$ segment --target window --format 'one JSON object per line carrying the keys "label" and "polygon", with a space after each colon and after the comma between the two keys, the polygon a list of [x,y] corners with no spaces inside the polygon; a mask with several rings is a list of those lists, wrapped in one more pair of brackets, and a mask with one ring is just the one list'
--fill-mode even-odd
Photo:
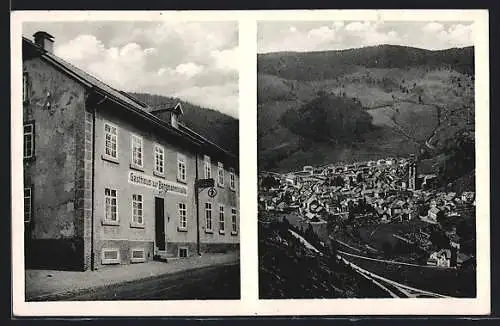
{"label": "window", "polygon": [[235,176],[234,169],[231,168],[230,171],[230,188],[231,190],[235,190]]}
{"label": "window", "polygon": [[184,155],[178,154],[177,159],[177,177],[178,181],[186,182],[186,160]]}
{"label": "window", "polygon": [[210,179],[211,177],[211,161],[209,156],[205,155],[204,158],[204,165],[205,179]]}
{"label": "window", "polygon": [[107,221],[118,222],[117,201],[117,192],[115,189],[105,188],[105,220]]}
{"label": "window", "polygon": [[132,197],[132,223],[142,225],[143,223],[143,196],[138,194],[133,194]]}
{"label": "window", "polygon": [[23,72],[23,102],[27,102],[28,100],[28,74],[25,72]]}
{"label": "window", "polygon": [[29,188],[24,188],[24,220],[25,222],[29,222],[31,221],[32,209],[32,191],[31,187]]}
{"label": "window", "polygon": [[24,127],[24,136],[23,157],[25,158],[32,158],[34,153],[34,125],[32,124],[25,124]]}
{"label": "window", "polygon": [[140,263],[145,262],[146,259],[145,250],[141,248],[134,248],[136,249],[131,249],[131,263]]}
{"label": "window", "polygon": [[178,250],[178,257],[180,258],[184,258],[188,257],[188,248],[186,247],[180,247]]}
{"label": "window", "polygon": [[155,145],[154,147],[155,165],[155,172],[160,174],[164,174],[164,149],[163,147],[159,145]]}
{"label": "window", "polygon": [[105,155],[113,158],[117,159],[117,127],[114,126],[108,123],[105,123],[104,130],[105,128]]}
{"label": "window", "polygon": [[107,248],[102,250],[102,264],[116,264],[120,263],[120,254],[118,249],[107,249]]}
{"label": "window", "polygon": [[187,215],[186,204],[184,203],[180,203],[178,204],[179,212],[179,228],[185,230],[187,227]]}
{"label": "window", "polygon": [[218,163],[218,185],[223,187],[224,185],[224,170],[223,163],[219,162]]}
{"label": "window", "polygon": [[211,231],[212,229],[212,207],[211,203],[207,202],[206,204],[205,202],[205,208],[206,226],[206,230]]}
{"label": "window", "polygon": [[141,167],[143,166],[143,141],[141,137],[134,135],[133,134],[131,140],[132,152],[132,164],[136,166]]}
{"label": "window", "polygon": [[237,232],[237,215],[236,210],[237,209],[233,208],[231,210],[231,216],[232,230],[232,234],[236,234]]}
{"label": "window", "polygon": [[224,211],[224,207],[225,206],[221,205],[219,207],[219,231],[220,233],[224,233],[225,229],[225,224]]}

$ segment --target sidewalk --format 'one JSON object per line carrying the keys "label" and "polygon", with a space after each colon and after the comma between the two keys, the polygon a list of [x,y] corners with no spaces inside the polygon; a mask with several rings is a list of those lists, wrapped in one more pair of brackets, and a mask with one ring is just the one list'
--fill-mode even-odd
{"label": "sidewalk", "polygon": [[44,300],[42,298],[70,292],[75,292],[92,288],[131,281],[193,269],[216,265],[230,264],[239,262],[239,252],[230,252],[222,254],[209,254],[181,259],[171,260],[169,263],[153,261],[146,263],[112,266],[103,268],[99,270],[82,272],[74,271],[40,270],[25,270],[25,300]]}

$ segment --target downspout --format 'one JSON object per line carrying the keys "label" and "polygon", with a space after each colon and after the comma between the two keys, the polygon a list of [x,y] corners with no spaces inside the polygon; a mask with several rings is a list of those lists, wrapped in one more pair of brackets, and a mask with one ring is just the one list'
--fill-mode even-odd
{"label": "downspout", "polygon": [[96,132],[96,128],[95,124],[96,118],[96,108],[106,100],[108,96],[105,96],[102,100],[98,102],[92,110],[92,181],[92,192],[91,196],[92,200],[92,207],[91,230],[91,270],[97,270],[96,258],[94,250],[95,248],[95,227],[94,229],[95,219],[95,152],[96,144],[95,146]]}
{"label": "downspout", "polygon": [[195,156],[196,167],[195,172],[195,181],[194,188],[195,196],[196,216],[197,236],[197,244],[196,242],[197,248],[197,252],[198,256],[201,256],[200,243],[200,229],[199,208],[199,197],[198,180],[199,176],[198,169],[198,154],[196,151]]}

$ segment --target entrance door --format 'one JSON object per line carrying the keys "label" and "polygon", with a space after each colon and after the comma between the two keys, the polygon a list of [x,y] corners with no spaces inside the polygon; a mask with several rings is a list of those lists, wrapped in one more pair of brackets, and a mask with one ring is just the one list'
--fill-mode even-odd
{"label": "entrance door", "polygon": [[157,250],[162,251],[166,250],[165,245],[166,245],[165,240],[165,230],[164,207],[164,198],[155,197],[155,241]]}

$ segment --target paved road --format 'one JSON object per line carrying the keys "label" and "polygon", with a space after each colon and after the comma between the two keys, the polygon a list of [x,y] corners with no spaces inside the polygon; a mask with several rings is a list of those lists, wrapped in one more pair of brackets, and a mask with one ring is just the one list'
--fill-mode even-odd
{"label": "paved road", "polygon": [[207,299],[240,299],[240,265],[236,263],[223,265],[205,267],[176,273],[168,275],[162,275],[142,280],[112,285],[84,291],[72,294],[68,294],[49,299],[50,300],[75,301],[82,301],[97,300],[101,301],[112,300],[184,300]]}

